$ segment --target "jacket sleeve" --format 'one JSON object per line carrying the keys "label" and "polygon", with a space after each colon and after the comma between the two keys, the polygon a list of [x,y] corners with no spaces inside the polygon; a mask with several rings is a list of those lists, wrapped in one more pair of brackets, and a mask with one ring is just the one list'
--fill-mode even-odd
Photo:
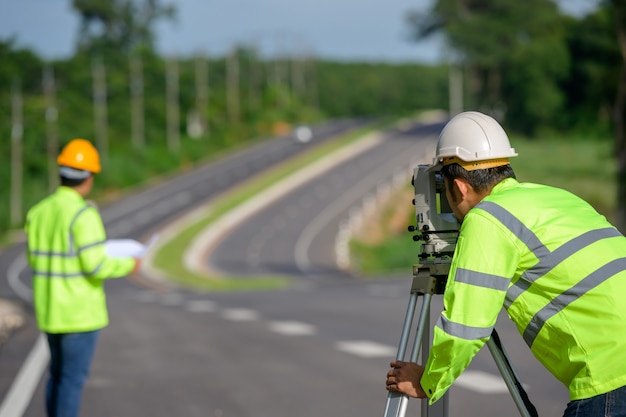
{"label": "jacket sleeve", "polygon": [[519,252],[516,247],[516,242],[499,222],[483,211],[473,209],[466,216],[462,225],[452,262],[444,295],[444,309],[433,331],[433,343],[421,382],[431,404],[441,398],[459,375],[465,370],[475,355],[488,340],[504,302],[506,291],[519,263]]}
{"label": "jacket sleeve", "polygon": [[78,216],[71,229],[75,249],[78,253],[82,272],[85,276],[101,280],[126,276],[133,270],[135,262],[132,257],[112,257],[108,256],[105,249],[106,235],[103,223],[100,215],[95,208],[89,207]]}

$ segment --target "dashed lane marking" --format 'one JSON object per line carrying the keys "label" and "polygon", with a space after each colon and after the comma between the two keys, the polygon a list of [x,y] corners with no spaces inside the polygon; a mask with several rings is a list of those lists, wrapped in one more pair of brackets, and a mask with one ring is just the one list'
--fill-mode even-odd
{"label": "dashed lane marking", "polygon": [[336,344],[336,348],[341,351],[352,354],[357,356],[370,358],[371,357],[385,357],[394,358],[397,352],[397,347],[385,345],[370,341],[343,341]]}
{"label": "dashed lane marking", "polygon": [[253,321],[259,319],[259,313],[256,311],[248,309],[224,309],[221,316],[228,320],[235,321]]}
{"label": "dashed lane marking", "polygon": [[294,321],[281,321],[279,322],[273,322],[269,324],[269,328],[273,331],[281,334],[294,336],[305,335],[312,335],[316,333],[316,327],[305,323]]}
{"label": "dashed lane marking", "polygon": [[188,311],[198,313],[213,312],[217,311],[217,305],[215,302],[207,300],[194,300],[192,301],[188,301],[185,305],[185,307]]}
{"label": "dashed lane marking", "polygon": [[484,394],[490,394],[507,393],[508,389],[504,381],[500,375],[495,375],[480,371],[466,371],[460,375],[453,385]]}

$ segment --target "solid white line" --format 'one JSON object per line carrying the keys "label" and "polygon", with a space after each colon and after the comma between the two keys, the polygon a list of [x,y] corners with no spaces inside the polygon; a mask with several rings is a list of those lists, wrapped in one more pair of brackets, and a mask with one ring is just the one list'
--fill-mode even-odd
{"label": "solid white line", "polygon": [[0,408],[0,417],[21,417],[25,411],[33,396],[33,394],[49,360],[49,353],[45,337],[42,333],[36,341],[27,358],[20,369]]}

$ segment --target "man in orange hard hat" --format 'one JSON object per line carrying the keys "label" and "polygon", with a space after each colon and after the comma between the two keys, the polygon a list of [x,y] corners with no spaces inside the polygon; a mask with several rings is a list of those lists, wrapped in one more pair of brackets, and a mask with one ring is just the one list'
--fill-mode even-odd
{"label": "man in orange hard hat", "polygon": [[25,227],[28,242],[27,247],[28,260],[32,270],[34,305],[38,327],[46,333],[51,355],[48,381],[46,391],[46,410],[49,417],[77,417],[79,413],[83,386],[87,378],[100,329],[108,325],[108,314],[103,283],[106,279],[123,277],[139,270],[140,260],[130,257],[109,257],[105,249],[106,235],[101,217],[96,208],[84,201],[92,188],[95,175],[101,171],[99,154],[93,145],[86,139],[72,139],[62,150],[57,160],[61,184],[54,193],[41,201],[28,211]]}

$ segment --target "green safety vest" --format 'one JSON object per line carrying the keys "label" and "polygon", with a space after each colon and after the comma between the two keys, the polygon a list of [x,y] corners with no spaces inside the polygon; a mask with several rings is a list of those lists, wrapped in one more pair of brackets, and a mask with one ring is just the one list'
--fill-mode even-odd
{"label": "green safety vest", "polygon": [[433,332],[433,344],[421,383],[432,404],[442,396],[489,338],[499,313],[503,306],[534,355],[549,371],[569,389],[571,400],[587,398],[607,392],[626,385],[626,281],[626,238],[588,204],[567,191],[537,184],[519,183],[510,177],[496,185],[488,195],[466,215],[462,224],[444,295],[444,309]]}
{"label": "green safety vest", "polygon": [[105,246],[106,235],[101,217],[96,208],[92,207],[72,188],[61,186],[51,195],[44,199],[28,211],[25,227],[28,242],[27,249],[28,260],[32,270],[32,280],[35,312],[38,325],[41,330],[48,333],[64,333],[96,330],[104,327],[109,323],[103,281],[104,279],[122,277],[130,273],[134,267],[134,258],[112,258],[106,255]]}

